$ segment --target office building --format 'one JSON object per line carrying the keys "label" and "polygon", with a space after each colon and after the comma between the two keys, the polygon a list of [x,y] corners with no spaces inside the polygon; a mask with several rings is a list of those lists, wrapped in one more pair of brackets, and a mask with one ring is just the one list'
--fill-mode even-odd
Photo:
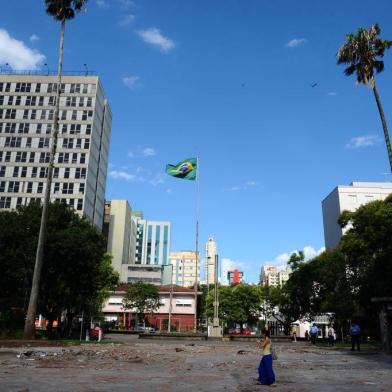
{"label": "office building", "polygon": [[214,284],[215,280],[216,268],[215,263],[215,259],[217,255],[217,245],[212,236],[210,236],[206,244],[205,251],[205,280],[207,285],[212,284]]}
{"label": "office building", "polygon": [[[100,229],[103,221],[105,192],[112,116],[98,76],[66,76],[62,78],[60,102],[58,142],[51,193],[51,201],[59,200],[69,205]],[[0,74],[0,209],[13,209],[20,205],[24,205],[33,200],[43,200],[46,186],[46,178],[52,140],[54,114],[57,94],[57,77],[37,74],[18,74],[11,72]]]}
{"label": "office building", "polygon": [[338,219],[342,211],[346,210],[350,211],[354,211],[362,205],[375,200],[384,200],[388,195],[392,193],[392,183],[352,182],[349,186],[341,185],[336,187],[322,202],[325,245],[327,249],[336,247],[339,243],[342,236],[349,227],[342,229],[338,223]]}
{"label": "office building", "polygon": [[173,277],[172,284],[179,285],[185,287],[193,286],[195,283],[195,281],[200,282],[200,264],[199,260],[196,260],[196,252],[190,251],[183,251],[179,252],[171,252],[169,256],[170,263],[173,269]]}
{"label": "office building", "polygon": [[260,284],[268,286],[279,287],[277,286],[282,286],[286,283],[290,276],[292,272],[291,268],[287,267],[278,271],[277,267],[269,265],[264,265],[261,269],[260,280]]}
{"label": "office building", "polygon": [[131,208],[127,200],[113,200],[105,203],[104,232],[107,232],[107,250],[112,256],[112,266],[120,275],[120,281],[125,282],[127,281],[127,277],[122,277],[123,265],[130,264],[132,257],[131,240],[133,232],[132,231]]}
{"label": "office building", "polygon": [[135,256],[135,264],[144,264],[165,265],[169,264],[169,259],[171,231],[171,224],[167,221],[151,221],[139,218],[135,216],[133,218],[137,225],[137,236]]}

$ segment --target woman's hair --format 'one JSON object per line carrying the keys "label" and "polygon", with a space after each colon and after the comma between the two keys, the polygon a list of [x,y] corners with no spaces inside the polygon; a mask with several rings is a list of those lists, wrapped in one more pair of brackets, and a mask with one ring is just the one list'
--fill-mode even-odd
{"label": "woman's hair", "polygon": [[262,332],[262,334],[266,336],[267,337],[271,336],[270,335],[270,333],[268,329],[263,329]]}

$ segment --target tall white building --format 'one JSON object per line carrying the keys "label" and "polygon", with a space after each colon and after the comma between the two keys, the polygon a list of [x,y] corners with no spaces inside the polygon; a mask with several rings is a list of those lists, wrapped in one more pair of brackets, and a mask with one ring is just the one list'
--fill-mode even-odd
{"label": "tall white building", "polygon": [[336,187],[322,202],[323,219],[325,244],[326,248],[333,248],[338,245],[342,236],[348,228],[342,229],[337,222],[341,212],[345,210],[354,211],[362,205],[375,200],[384,200],[388,195],[392,193],[392,183],[353,182],[349,186],[341,185]]}
{"label": "tall white building", "polygon": [[217,254],[217,245],[212,236],[210,236],[206,244],[205,253],[205,280],[207,285],[212,284],[215,282],[215,257]]}
{"label": "tall white building", "polygon": [[[51,194],[51,201],[59,200],[66,203],[101,229],[103,220],[105,192],[112,116],[98,76],[63,76],[61,88],[59,123],[59,134]],[[20,205],[24,205],[33,200],[43,200],[46,186],[47,169],[50,153],[51,137],[53,130],[53,121],[57,92],[57,77],[35,74],[4,74],[0,75],[0,209],[13,209]]]}

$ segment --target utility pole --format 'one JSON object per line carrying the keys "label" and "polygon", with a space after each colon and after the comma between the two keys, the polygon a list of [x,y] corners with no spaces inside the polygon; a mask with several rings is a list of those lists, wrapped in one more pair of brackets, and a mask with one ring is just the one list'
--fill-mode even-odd
{"label": "utility pole", "polygon": [[173,289],[173,264],[171,264],[172,268],[171,279],[170,291],[169,304],[169,311],[168,324],[168,328],[167,330],[169,334],[171,331],[171,325],[172,307]]}
{"label": "utility pole", "polygon": [[218,255],[215,255],[214,266],[215,273],[214,280],[214,304],[213,302],[214,307],[213,328],[212,327],[211,337],[217,338],[222,337],[222,329],[219,322],[219,297],[218,276]]}

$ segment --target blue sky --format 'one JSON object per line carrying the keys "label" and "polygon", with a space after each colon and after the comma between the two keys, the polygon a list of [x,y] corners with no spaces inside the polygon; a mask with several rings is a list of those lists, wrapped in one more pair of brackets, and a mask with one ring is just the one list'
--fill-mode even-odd
{"label": "blue sky", "polygon": [[[324,246],[321,201],[336,185],[359,181],[385,181],[391,179],[379,117],[371,90],[355,86],[354,79],[343,76],[343,68],[336,65],[335,53],[344,40],[345,34],[375,22],[380,22],[383,37],[392,39],[392,1],[380,0],[370,6],[366,1],[350,0],[325,2],[310,0],[295,2],[287,0],[169,0],[163,1],[89,0],[87,10],[66,26],[64,70],[83,70],[83,63],[99,73],[113,113],[113,121],[107,198],[128,199],[133,209],[143,210],[147,219],[172,221],[172,250],[194,249],[195,183],[164,176],[164,166],[195,155],[200,156],[200,248],[202,252],[209,233],[215,237],[221,257],[231,258],[244,271],[248,281],[257,281],[261,265],[268,262],[282,265],[290,251],[305,248],[309,256]],[[41,1],[22,0],[3,4],[0,20],[0,64],[8,62],[15,68],[34,68],[46,61],[51,69],[56,70],[59,25],[46,15]],[[385,56],[386,70],[377,80],[386,115],[392,121],[392,55]]]}

